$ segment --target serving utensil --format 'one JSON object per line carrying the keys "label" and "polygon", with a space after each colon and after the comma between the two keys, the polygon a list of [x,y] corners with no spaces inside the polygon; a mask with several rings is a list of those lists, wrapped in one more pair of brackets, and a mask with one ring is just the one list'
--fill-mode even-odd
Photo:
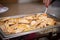
{"label": "serving utensil", "polygon": [[47,13],[48,9],[48,8],[47,6],[44,13]]}

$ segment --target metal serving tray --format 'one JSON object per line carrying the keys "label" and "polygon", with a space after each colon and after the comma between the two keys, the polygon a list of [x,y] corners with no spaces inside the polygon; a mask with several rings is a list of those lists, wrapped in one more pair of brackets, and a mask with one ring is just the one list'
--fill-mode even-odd
{"label": "metal serving tray", "polygon": [[[44,28],[40,29],[38,29],[26,32],[19,33],[13,34],[8,35],[6,34],[0,29],[0,35],[5,38],[12,38],[25,35],[38,32],[44,31],[52,28],[58,28],[60,25],[60,23],[57,23],[57,25]],[[22,15],[14,16],[10,16],[10,18],[16,18],[25,16],[30,15],[34,15],[32,14],[25,14],[27,15]],[[60,22],[60,19],[53,16],[49,14],[47,15],[50,17],[56,19],[56,21]],[[38,12],[37,14],[39,14]],[[42,14],[41,12],[40,14]],[[1,19],[1,18],[0,17],[0,19]]]}

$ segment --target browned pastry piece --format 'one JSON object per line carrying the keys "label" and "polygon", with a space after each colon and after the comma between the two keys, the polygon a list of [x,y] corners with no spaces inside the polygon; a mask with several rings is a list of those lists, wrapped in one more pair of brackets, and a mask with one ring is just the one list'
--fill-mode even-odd
{"label": "browned pastry piece", "polygon": [[[5,18],[0,20],[0,23],[1,27],[0,27],[6,34],[10,34],[17,33],[25,32],[33,30],[40,28],[40,29],[43,28],[47,27],[48,26],[54,26],[56,22],[53,18],[49,18],[47,14],[43,13],[45,14],[39,14],[27,16],[25,16],[21,18],[22,17],[18,18]],[[2,27],[2,25],[3,25],[3,26]]]}

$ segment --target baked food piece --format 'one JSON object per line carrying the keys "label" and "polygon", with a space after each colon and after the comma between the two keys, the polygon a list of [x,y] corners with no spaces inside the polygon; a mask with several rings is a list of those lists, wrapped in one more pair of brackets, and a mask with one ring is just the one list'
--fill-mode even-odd
{"label": "baked food piece", "polygon": [[[48,15],[44,13],[45,14],[36,14],[27,16],[16,18],[2,18],[0,21],[1,28],[0,26],[0,28],[7,34],[11,34],[18,33],[25,32],[37,29],[39,28],[39,29],[51,26],[53,26],[57,23],[56,22],[53,18],[48,17]],[[2,25],[3,25],[3,26],[2,27]]]}

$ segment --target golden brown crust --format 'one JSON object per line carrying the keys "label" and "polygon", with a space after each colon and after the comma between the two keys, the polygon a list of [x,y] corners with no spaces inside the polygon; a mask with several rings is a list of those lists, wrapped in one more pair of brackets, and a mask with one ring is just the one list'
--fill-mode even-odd
{"label": "golden brown crust", "polygon": [[5,29],[5,33],[8,34],[17,33],[24,32],[37,29],[40,28],[44,28],[48,26],[52,26],[55,25],[56,21],[52,18],[49,18],[47,14],[35,14],[37,15],[26,16],[22,18],[5,18],[1,20],[3,21],[0,20],[1,21],[0,24],[1,25],[2,24],[6,27],[2,28],[4,27],[1,27],[4,32]]}

